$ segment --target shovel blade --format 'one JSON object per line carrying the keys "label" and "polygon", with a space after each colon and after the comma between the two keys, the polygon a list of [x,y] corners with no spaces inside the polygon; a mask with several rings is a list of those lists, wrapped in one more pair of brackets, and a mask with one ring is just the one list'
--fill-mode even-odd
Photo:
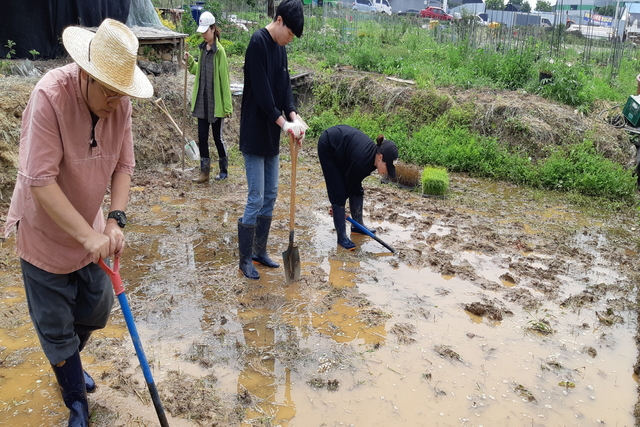
{"label": "shovel blade", "polygon": [[286,251],[282,252],[285,274],[288,281],[295,281],[299,280],[300,276],[300,259],[299,250],[297,246],[293,241],[294,231],[291,229],[289,239],[289,245]]}

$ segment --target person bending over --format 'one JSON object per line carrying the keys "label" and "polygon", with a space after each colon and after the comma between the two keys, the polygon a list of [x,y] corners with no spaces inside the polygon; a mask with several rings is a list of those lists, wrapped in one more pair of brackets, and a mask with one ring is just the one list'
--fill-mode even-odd
{"label": "person bending over", "polygon": [[[364,190],[361,182],[376,169],[380,175],[387,175],[392,178],[396,177],[394,162],[398,157],[398,150],[394,142],[384,139],[384,135],[378,135],[376,144],[362,131],[347,125],[338,125],[326,129],[321,135],[318,142],[318,154],[322,169],[330,202],[332,206],[332,213],[337,236],[337,243],[346,249],[353,250],[357,246],[346,236],[345,206],[348,198],[351,216],[355,221],[364,226],[363,221],[363,208]],[[352,227],[351,232],[359,232],[356,228]],[[369,229],[373,234],[376,230]]]}

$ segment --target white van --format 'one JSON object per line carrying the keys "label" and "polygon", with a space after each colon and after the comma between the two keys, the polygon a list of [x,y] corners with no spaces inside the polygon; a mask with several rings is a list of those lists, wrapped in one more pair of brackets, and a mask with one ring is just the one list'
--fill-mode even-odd
{"label": "white van", "polygon": [[381,13],[385,13],[389,15],[393,14],[392,13],[391,7],[388,1],[389,0],[371,0],[373,5],[376,9],[376,12]]}

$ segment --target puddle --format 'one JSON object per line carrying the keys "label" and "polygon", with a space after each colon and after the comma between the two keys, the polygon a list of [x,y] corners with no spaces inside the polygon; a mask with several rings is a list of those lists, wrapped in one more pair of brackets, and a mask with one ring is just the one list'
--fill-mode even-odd
{"label": "puddle", "polygon": [[[341,425],[466,426],[538,426],[633,425],[638,383],[632,372],[636,361],[634,295],[627,272],[609,258],[612,242],[607,238],[606,218],[593,219],[572,208],[524,203],[528,195],[510,186],[456,178],[455,183],[482,194],[481,202],[426,200],[407,194],[396,206],[403,218],[381,217],[384,205],[367,214],[364,222],[378,229],[378,236],[398,250],[396,256],[367,236],[352,236],[359,247],[351,253],[336,247],[332,220],[326,212],[324,189],[309,177],[309,186],[300,186],[300,203],[295,229],[302,262],[302,281],[287,284],[282,269],[259,268],[261,280],[247,281],[237,271],[236,223],[242,200],[236,200],[221,212],[216,200],[162,195],[135,209],[127,229],[128,245],[121,272],[143,344],[159,388],[167,384],[171,370],[195,379],[214,374],[219,407],[242,414],[242,421],[228,419],[218,425],[336,426]],[[0,325],[0,357],[3,362],[0,381],[0,424],[32,426],[64,425],[67,414],[28,318],[17,261],[0,275],[0,307],[13,318]],[[157,425],[126,329],[116,301],[110,327],[95,334],[85,359],[86,368],[105,383],[90,399],[94,408],[108,408],[107,415],[98,425]],[[270,256],[279,262],[288,242],[288,184],[284,181],[271,239],[277,243]],[[196,420],[183,415],[170,417],[171,426],[213,425],[215,418]],[[137,380],[137,395],[125,386],[116,387],[116,378]],[[161,388],[167,409],[179,398]],[[95,348],[100,343],[114,343],[106,358]],[[549,228],[564,229],[565,233],[550,241]],[[419,215],[411,213],[411,205],[423,202]],[[622,253],[637,256],[631,244]],[[135,194],[145,195],[146,189],[137,186]],[[2,248],[13,248],[12,238]],[[568,250],[554,253],[563,244]]]}

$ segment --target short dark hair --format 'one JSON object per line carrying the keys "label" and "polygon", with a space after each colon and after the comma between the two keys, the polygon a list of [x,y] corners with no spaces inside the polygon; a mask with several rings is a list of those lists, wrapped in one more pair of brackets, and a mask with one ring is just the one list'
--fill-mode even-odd
{"label": "short dark hair", "polygon": [[287,27],[293,32],[295,36],[299,38],[302,36],[304,25],[304,14],[301,0],[284,0],[278,5],[274,18],[274,22],[280,15],[284,24]]}

